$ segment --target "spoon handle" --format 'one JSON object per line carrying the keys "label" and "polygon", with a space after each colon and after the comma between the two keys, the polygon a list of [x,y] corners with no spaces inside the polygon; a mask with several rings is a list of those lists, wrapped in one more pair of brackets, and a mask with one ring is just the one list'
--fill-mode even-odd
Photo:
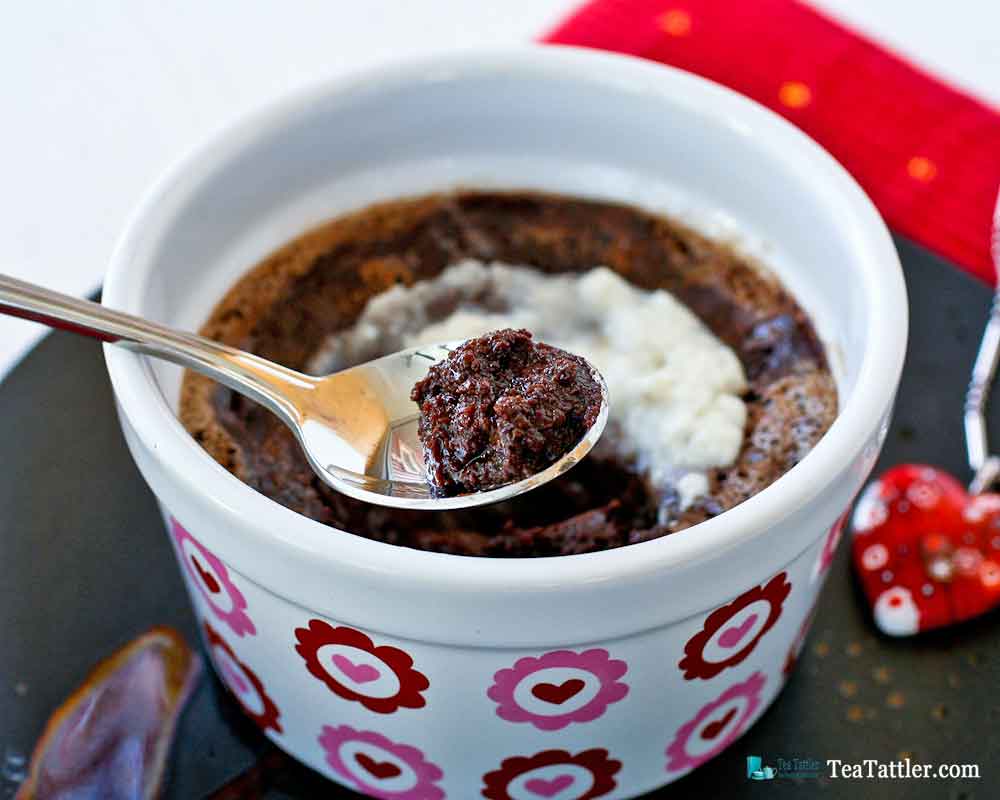
{"label": "spoon handle", "polygon": [[71,332],[84,335],[170,361],[208,376],[264,405],[287,419],[296,417],[295,405],[289,396],[297,390],[308,389],[315,383],[315,379],[259,357],[200,336],[108,308],[100,304],[65,295],[0,273],[0,313],[19,317]]}

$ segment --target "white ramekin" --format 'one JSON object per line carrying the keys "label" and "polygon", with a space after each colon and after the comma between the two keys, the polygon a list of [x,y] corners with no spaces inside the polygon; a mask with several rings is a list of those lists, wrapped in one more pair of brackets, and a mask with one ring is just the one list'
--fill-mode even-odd
{"label": "white ramekin", "polygon": [[497,52],[454,55],[402,64],[297,93],[221,132],[172,168],[144,199],[118,245],[104,288],[105,304],[174,324],[197,328],[228,285],[259,258],[314,223],[380,199],[460,186],[534,188],[621,200],[678,215],[763,257],[811,313],[832,357],[841,395],[841,415],[803,462],[761,493],[729,512],[678,535],[606,552],[525,560],[476,559],[408,550],[339,532],[297,515],[248,488],[210,458],[175,419],[180,370],[111,346],[105,352],[127,444],[162,507],[214,664],[245,709],[277,744],[320,772],[373,796],[406,800],[485,797],[518,800],[630,797],[670,781],[714,756],[746,729],[776,696],[795,657],[839,534],[838,521],[870,471],[884,437],[906,347],[906,297],[898,259],[884,224],[864,193],[828,154],[782,119],[735,93],[680,71],[625,57],[567,48],[525,47]]}

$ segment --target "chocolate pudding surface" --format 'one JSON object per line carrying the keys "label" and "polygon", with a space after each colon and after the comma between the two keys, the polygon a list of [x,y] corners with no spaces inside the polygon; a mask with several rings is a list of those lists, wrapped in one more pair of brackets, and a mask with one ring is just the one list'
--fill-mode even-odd
{"label": "chocolate pudding surface", "polygon": [[[200,375],[185,373],[179,414],[185,427],[212,457],[251,487],[292,510],[344,532],[402,546],[464,555],[522,557],[573,554],[612,548],[672,534],[717,515],[758,493],[800,461],[829,427],[837,413],[837,391],[822,347],[805,312],[771,275],[743,255],[672,220],[624,205],[539,193],[461,191],[382,203],[332,220],[291,241],[246,273],[217,305],[201,333],[299,370],[311,371],[331,339],[354,327],[371,299],[392,288],[432,280],[465,259],[528,266],[546,276],[581,273],[603,265],[642,291],[664,290],[688,307],[737,356],[745,374],[743,440],[732,463],[706,470],[705,490],[692,499],[668,481],[653,481],[635,460],[614,451],[615,427],[610,424],[599,446],[568,473],[514,500],[480,508],[443,512],[406,511],[373,506],[337,493],[313,474],[290,431],[266,409]],[[420,311],[430,320],[445,319],[470,298],[444,292]],[[487,292],[472,302],[488,310],[498,301]],[[376,330],[374,354],[392,352],[392,336],[381,353]],[[351,365],[350,353],[342,353],[336,369]]]}

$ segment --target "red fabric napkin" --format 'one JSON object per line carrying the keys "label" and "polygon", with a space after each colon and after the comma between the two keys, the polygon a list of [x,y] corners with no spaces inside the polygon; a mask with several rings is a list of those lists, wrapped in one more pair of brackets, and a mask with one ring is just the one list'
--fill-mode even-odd
{"label": "red fabric napkin", "polygon": [[778,112],[817,140],[853,174],[881,211],[889,226],[992,284],[995,276],[990,254],[990,233],[1000,180],[1000,112],[928,75],[875,43],[796,0],[592,0],[545,37],[544,41],[619,51],[683,68],[731,87]]}

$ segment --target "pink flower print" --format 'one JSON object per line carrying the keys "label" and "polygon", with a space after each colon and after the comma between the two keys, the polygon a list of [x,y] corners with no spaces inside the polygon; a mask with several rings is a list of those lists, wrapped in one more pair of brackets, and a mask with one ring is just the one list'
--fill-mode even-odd
{"label": "pink flower print", "polygon": [[324,726],[318,740],[326,755],[326,762],[345,783],[363,793],[384,800],[444,800],[445,794],[437,784],[443,777],[441,769],[425,759],[422,752],[414,747],[393,742],[381,734],[370,731],[359,731],[347,725],[336,727]]}
{"label": "pink flower print", "polygon": [[235,635],[241,637],[247,634],[256,635],[256,627],[246,612],[247,604],[242,592],[234,585],[223,562],[199,542],[175,519],[171,518],[171,530],[179,556],[192,582],[203,596],[215,616],[227,625]]}
{"label": "pink flower print", "polygon": [[502,669],[494,674],[494,683],[486,693],[498,705],[496,715],[510,722],[527,722],[542,730],[550,731],[562,729],[572,723],[585,723],[603,716],[609,705],[623,699],[629,692],[627,684],[619,681],[629,669],[624,661],[611,659],[606,649],[592,649],[580,653],[564,650],[550,652],[538,658],[528,657],[519,659],[512,668]]}
{"label": "pink flower print", "polygon": [[678,729],[666,751],[668,772],[689,771],[712,758],[723,750],[743,733],[750,723],[760,703],[760,693],[765,683],[765,676],[760,672],[755,672],[745,682],[733,684],[713,701],[707,704],[691,719]]}

